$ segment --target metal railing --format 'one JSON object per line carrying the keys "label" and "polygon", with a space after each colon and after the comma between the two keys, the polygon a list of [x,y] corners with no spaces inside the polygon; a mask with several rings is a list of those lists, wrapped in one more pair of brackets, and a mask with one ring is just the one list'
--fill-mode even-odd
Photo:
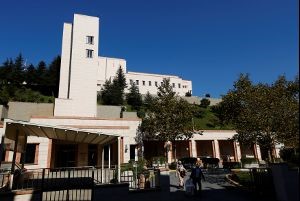
{"label": "metal railing", "polygon": [[26,189],[42,189],[47,191],[50,190],[79,189],[89,188],[95,184],[117,183],[117,172],[115,167],[110,168],[106,168],[89,166],[84,167],[77,167],[55,168],[29,169],[25,172],[14,175],[13,186],[13,190]]}
{"label": "metal railing", "polygon": [[158,169],[147,169],[140,173],[139,173],[135,170],[131,170],[123,171],[121,174],[121,183],[129,183],[129,188],[130,190],[149,189],[155,189],[160,187],[160,180],[159,182],[160,170]]}
{"label": "metal railing", "polygon": [[7,189],[9,185],[10,176],[10,172],[5,172],[3,173],[4,172],[0,173],[0,191],[3,191]]}
{"label": "metal railing", "polygon": [[273,178],[272,173],[270,168],[250,168],[249,171],[250,169],[249,173],[251,178],[251,184],[250,189],[256,193],[256,194],[269,197],[269,198],[273,198],[275,195],[275,191],[273,182]]}

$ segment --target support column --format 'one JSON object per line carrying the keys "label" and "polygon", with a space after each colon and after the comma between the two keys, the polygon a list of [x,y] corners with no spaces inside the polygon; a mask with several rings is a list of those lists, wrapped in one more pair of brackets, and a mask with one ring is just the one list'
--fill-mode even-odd
{"label": "support column", "polygon": [[108,148],[108,167],[110,170],[111,166],[111,146],[109,143]]}
{"label": "support column", "polygon": [[118,137],[118,144],[117,142],[118,146],[118,181],[120,184],[121,179],[120,181],[121,175],[121,168],[120,170],[121,166],[120,168],[121,164],[121,137]]}
{"label": "support column", "polygon": [[191,140],[191,145],[192,157],[197,157],[197,153],[196,142],[195,140]]}
{"label": "support column", "polygon": [[19,131],[17,128],[15,136],[15,142],[13,156],[11,170],[12,175],[11,173],[10,178],[10,183],[9,188],[12,189],[14,177],[15,163],[16,159],[16,155],[18,142],[19,135]]}
{"label": "support column", "polygon": [[255,145],[256,149],[256,153],[258,161],[262,161],[261,153],[260,146],[256,144]]}
{"label": "support column", "polygon": [[104,146],[102,146],[102,150],[101,154],[102,152],[101,156],[102,154],[101,161],[101,182],[103,185],[104,179]]}
{"label": "support column", "polygon": [[24,139],[23,150],[21,158],[22,159],[21,164],[22,162],[22,166],[21,166],[23,170],[24,167],[26,154],[27,142],[27,134],[25,134]]}
{"label": "support column", "polygon": [[215,158],[219,158],[221,162],[220,153],[219,144],[218,140],[214,139],[214,143],[215,153]]}
{"label": "support column", "polygon": [[235,142],[236,147],[235,145],[237,156],[237,162],[240,162],[242,157],[240,143],[239,142]]}

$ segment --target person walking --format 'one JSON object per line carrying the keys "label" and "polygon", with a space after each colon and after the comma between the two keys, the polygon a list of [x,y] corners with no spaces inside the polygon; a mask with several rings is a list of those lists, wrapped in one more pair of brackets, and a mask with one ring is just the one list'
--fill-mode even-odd
{"label": "person walking", "polygon": [[[201,185],[201,180],[202,178],[205,182],[205,178],[203,173],[201,169],[201,161],[199,157],[196,162],[195,167],[192,169],[191,176],[190,176],[193,181],[195,193],[195,195],[197,194],[201,194],[202,184]],[[198,185],[198,189],[197,187]]]}
{"label": "person walking", "polygon": [[186,174],[186,170],[182,164],[182,162],[180,161],[178,161],[176,172],[179,179],[179,188],[183,188],[184,184],[184,178]]}

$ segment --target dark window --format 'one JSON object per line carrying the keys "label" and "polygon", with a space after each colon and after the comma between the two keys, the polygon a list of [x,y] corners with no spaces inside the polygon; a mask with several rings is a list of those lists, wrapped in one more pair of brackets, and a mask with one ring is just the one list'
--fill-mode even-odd
{"label": "dark window", "polygon": [[172,83],[173,88],[175,88],[175,83]]}
{"label": "dark window", "polygon": [[181,88],[181,84],[179,82],[178,84],[178,88]]}
{"label": "dark window", "polygon": [[155,80],[155,86],[158,87],[158,84]]}
{"label": "dark window", "polygon": [[136,80],[136,85],[139,85],[139,80]]}
{"label": "dark window", "polygon": [[134,160],[135,158],[135,151],[136,145],[130,145],[130,159]]}
{"label": "dark window", "polygon": [[149,81],[149,86],[151,86],[151,81]]}
{"label": "dark window", "polygon": [[142,81],[143,85],[144,87],[145,85],[145,81]]}
{"label": "dark window", "polygon": [[89,44],[94,44],[94,37],[92,36],[87,36],[86,39],[86,43]]}
{"label": "dark window", "polygon": [[86,57],[89,58],[93,58],[93,50],[89,49],[86,49]]}
{"label": "dark window", "polygon": [[[25,163],[35,163],[36,149],[38,145],[39,144],[27,144],[26,148],[25,159]],[[23,161],[22,158],[21,161]]]}

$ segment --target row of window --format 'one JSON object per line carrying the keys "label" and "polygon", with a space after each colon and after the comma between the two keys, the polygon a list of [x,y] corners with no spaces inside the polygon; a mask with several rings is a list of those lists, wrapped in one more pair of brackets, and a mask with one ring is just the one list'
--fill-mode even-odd
{"label": "row of window", "polygon": [[[140,84],[139,80],[135,80],[135,83],[131,78],[130,80],[130,84],[131,86],[134,82],[137,86],[138,85]],[[146,81],[142,80],[142,86],[146,86]],[[148,81],[148,86],[152,86],[152,81]],[[154,81],[154,84],[157,88],[158,86],[158,82],[156,81]],[[172,83],[172,87],[175,88],[176,88],[176,84],[174,83]],[[181,88],[181,85],[182,84],[178,83],[178,88]],[[187,88],[187,85],[183,85],[182,87],[185,88]],[[162,81],[161,84],[163,83]]]}

